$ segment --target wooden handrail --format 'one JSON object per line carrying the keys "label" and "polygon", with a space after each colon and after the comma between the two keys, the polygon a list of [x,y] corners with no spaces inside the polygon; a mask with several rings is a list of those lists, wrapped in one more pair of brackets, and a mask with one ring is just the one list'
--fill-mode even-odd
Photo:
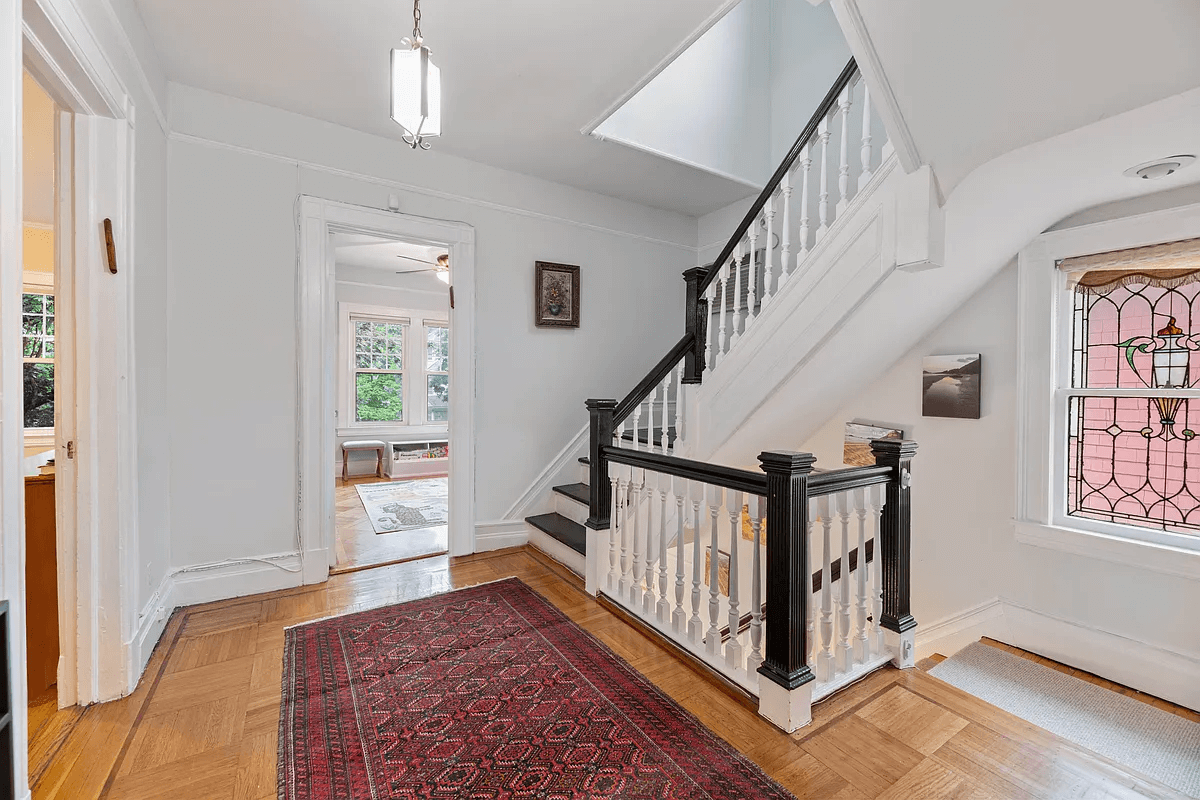
{"label": "wooden handrail", "polygon": [[838,493],[868,486],[886,484],[894,471],[890,466],[874,466],[855,467],[818,473],[814,472],[808,482],[808,497],[814,497]]}
{"label": "wooden handrail", "polygon": [[640,403],[658,386],[666,376],[679,362],[693,345],[694,334],[688,333],[669,351],[628,395],[618,404],[614,413],[614,426],[620,426]]}
{"label": "wooden handrail", "polygon": [[610,446],[601,448],[606,460],[691,480],[696,480],[712,485],[765,497],[767,490],[767,477],[765,473],[746,470],[655,453]]}
{"label": "wooden handrail", "polygon": [[744,235],[755,222],[762,210],[785,176],[792,168],[800,153],[816,132],[821,121],[833,110],[841,93],[849,84],[858,70],[855,60],[851,58],[765,187],[719,255],[713,262],[713,267],[698,286],[701,295],[720,272],[721,265],[725,264]]}

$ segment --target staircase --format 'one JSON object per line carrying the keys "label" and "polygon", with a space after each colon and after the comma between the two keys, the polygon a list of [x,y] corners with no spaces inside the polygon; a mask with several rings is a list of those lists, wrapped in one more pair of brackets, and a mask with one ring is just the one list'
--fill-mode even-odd
{"label": "staircase", "polygon": [[525,521],[530,525],[529,543],[581,576],[584,575],[587,532],[585,525],[590,512],[590,461],[582,456],[579,460],[581,482],[553,486],[553,510],[547,513],[526,517]]}

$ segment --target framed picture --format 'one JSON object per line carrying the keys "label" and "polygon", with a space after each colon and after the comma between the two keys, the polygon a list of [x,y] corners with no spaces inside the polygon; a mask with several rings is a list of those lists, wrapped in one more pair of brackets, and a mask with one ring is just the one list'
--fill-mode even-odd
{"label": "framed picture", "polygon": [[870,444],[872,440],[881,439],[903,439],[903,432],[899,430],[857,423],[845,423],[843,463],[848,466],[874,466],[875,460]]}
{"label": "framed picture", "polygon": [[535,263],[535,326],[540,327],[561,327],[578,328],[580,315],[580,267],[539,261]]}
{"label": "framed picture", "polygon": [[981,415],[981,354],[964,354],[960,355],[930,356],[923,359],[922,415],[929,417],[939,417],[979,419]]}

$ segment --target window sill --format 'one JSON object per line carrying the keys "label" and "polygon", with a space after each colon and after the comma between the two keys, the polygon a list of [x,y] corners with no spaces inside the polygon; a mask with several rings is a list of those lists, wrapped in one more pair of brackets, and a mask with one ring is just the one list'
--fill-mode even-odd
{"label": "window sill", "polygon": [[1166,574],[1192,579],[1200,579],[1200,550],[1189,550],[1115,535],[1059,526],[1023,521],[1014,521],[1015,539],[1024,544],[1131,566],[1162,574]]}
{"label": "window sill", "polygon": [[387,441],[403,441],[407,440],[420,441],[427,437],[436,436],[446,437],[448,433],[448,423],[434,423],[423,425],[375,426],[337,427],[336,436],[340,438],[358,438],[381,439]]}

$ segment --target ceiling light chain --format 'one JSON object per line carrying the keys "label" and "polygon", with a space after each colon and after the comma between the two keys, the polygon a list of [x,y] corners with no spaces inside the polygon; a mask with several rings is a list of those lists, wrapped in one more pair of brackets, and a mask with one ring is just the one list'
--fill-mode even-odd
{"label": "ceiling light chain", "polygon": [[392,49],[391,54],[391,117],[403,130],[402,139],[414,149],[430,150],[428,139],[441,135],[441,107],[440,72],[430,59],[431,51],[424,45],[421,27],[420,0],[413,0],[413,37],[402,42],[405,49]]}
{"label": "ceiling light chain", "polygon": [[414,10],[413,14],[414,18],[413,41],[413,45],[414,49],[419,47],[422,41],[422,36],[420,26],[421,17],[420,0],[414,0]]}

